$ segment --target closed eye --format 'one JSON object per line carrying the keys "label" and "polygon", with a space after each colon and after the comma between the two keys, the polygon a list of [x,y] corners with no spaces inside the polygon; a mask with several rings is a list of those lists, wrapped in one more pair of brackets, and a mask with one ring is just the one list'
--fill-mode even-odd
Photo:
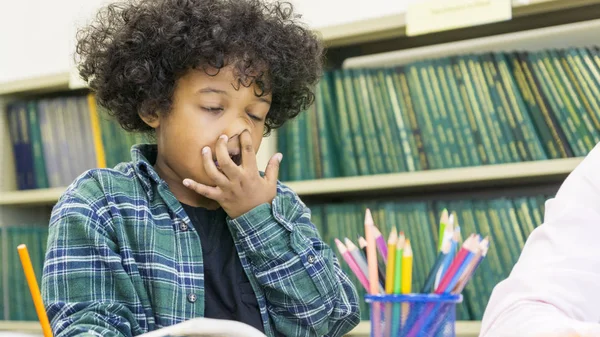
{"label": "closed eye", "polygon": [[264,120],[260,117],[252,114],[248,114],[249,117],[254,120],[260,122],[261,122]]}
{"label": "closed eye", "polygon": [[224,110],[222,107],[200,107],[204,110],[211,113],[218,113]]}

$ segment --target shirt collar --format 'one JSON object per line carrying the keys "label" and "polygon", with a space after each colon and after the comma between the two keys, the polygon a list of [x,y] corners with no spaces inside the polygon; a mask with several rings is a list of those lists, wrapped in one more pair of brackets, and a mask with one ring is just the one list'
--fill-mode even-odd
{"label": "shirt collar", "polygon": [[153,166],[156,161],[158,152],[157,145],[155,144],[137,144],[132,147],[131,150],[132,163],[134,167],[134,170],[150,200],[152,200],[155,192],[154,186],[164,185],[166,188],[167,186],[166,182],[160,178]]}

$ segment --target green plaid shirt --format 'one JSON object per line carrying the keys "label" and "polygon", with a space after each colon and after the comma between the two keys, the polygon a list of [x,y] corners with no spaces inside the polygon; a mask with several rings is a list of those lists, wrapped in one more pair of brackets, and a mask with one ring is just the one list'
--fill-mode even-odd
{"label": "green plaid shirt", "polygon": [[[133,336],[204,315],[204,273],[200,239],[183,208],[151,165],[156,159],[156,146],[140,145],[132,148],[132,162],[120,164],[114,169],[95,169],[83,174],[66,191],[53,210],[50,222],[48,247],[42,281],[43,298],[55,337],[88,335],[99,336]],[[292,190],[279,183],[277,196],[271,204],[263,204],[236,219],[226,218],[241,261],[256,294],[266,334],[270,336],[340,336],[351,330],[359,321],[358,297],[355,288],[341,270],[335,254],[321,239],[310,219],[310,211]]]}

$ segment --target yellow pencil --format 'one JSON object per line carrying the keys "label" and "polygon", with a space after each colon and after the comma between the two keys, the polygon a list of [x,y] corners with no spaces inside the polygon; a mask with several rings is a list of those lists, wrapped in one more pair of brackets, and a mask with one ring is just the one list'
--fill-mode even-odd
{"label": "yellow pencil", "polygon": [[448,226],[449,218],[449,214],[447,210],[448,209],[444,209],[440,218],[440,222],[438,240],[438,252],[442,250],[441,249],[443,244],[443,240],[444,234],[446,231],[446,227]]}
{"label": "yellow pencil", "polygon": [[407,238],[403,252],[402,261],[402,275],[401,290],[402,294],[407,294],[411,293],[412,276],[413,254],[409,238],[408,240]]}
{"label": "yellow pencil", "polygon": [[40,323],[41,324],[44,337],[51,337],[53,336],[48,318],[43,303],[38,285],[27,248],[23,243],[17,247],[23,269],[31,294]]}
{"label": "yellow pencil", "polygon": [[388,243],[388,261],[386,270],[385,289],[385,294],[392,294],[393,292],[394,272],[395,262],[396,244],[398,239],[397,232],[395,226],[391,231],[389,236]]}
{"label": "yellow pencil", "polygon": [[396,250],[395,257],[394,278],[393,294],[401,294],[402,265],[402,261],[403,251],[405,243],[405,237],[403,232],[401,232],[398,237],[398,238],[395,250]]}

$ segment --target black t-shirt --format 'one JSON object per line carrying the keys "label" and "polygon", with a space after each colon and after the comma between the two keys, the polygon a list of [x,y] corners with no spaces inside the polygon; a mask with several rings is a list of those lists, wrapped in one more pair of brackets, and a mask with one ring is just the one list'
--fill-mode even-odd
{"label": "black t-shirt", "polygon": [[264,333],[264,330],[256,296],[240,261],[233,239],[226,222],[226,214],[223,209],[213,210],[182,204],[191,221],[199,235],[201,242],[204,268],[205,304],[205,317],[210,318],[236,320],[252,326]]}

